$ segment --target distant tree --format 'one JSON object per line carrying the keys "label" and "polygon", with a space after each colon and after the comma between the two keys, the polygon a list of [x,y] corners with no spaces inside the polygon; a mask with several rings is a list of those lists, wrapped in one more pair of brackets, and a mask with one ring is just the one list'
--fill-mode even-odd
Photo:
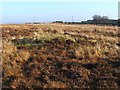
{"label": "distant tree", "polygon": [[63,21],[55,21],[52,23],[63,23]]}
{"label": "distant tree", "polygon": [[96,20],[94,21],[98,20],[102,20],[102,17],[99,15],[95,15],[93,16],[93,20]]}
{"label": "distant tree", "polygon": [[101,20],[108,20],[109,18],[110,17],[106,16],[94,15],[93,18],[93,20],[98,20],[96,21]]}
{"label": "distant tree", "polygon": [[102,20],[108,20],[110,18],[107,16],[102,16]]}

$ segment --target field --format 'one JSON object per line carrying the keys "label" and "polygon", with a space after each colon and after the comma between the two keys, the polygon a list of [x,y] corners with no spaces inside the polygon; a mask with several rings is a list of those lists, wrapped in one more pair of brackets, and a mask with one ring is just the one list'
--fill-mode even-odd
{"label": "field", "polygon": [[120,88],[120,58],[119,54],[120,52],[118,39],[120,35],[118,33],[118,26],[107,26],[85,25],[78,25],[56,24],[24,24],[18,25],[12,24],[14,25],[0,25],[2,32],[2,49],[3,47],[2,56],[2,70],[3,68],[2,74],[3,88],[20,88],[24,89],[31,88],[29,89],[38,88]]}

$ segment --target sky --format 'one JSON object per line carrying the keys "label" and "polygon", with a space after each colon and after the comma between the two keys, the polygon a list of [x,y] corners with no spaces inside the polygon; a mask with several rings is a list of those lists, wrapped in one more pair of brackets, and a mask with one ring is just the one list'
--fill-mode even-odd
{"label": "sky", "polygon": [[77,22],[92,19],[92,16],[95,15],[107,16],[111,19],[117,19],[118,17],[118,2],[3,2],[1,5],[2,12],[1,10],[0,14],[2,18],[2,22],[3,24],[10,23],[19,23],[36,22],[44,22],[61,21],[68,21],[68,22],[72,21],[72,17],[73,17],[73,21]]}

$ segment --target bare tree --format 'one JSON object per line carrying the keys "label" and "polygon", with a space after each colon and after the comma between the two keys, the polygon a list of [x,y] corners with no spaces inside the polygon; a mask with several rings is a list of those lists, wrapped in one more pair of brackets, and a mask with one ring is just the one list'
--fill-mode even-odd
{"label": "bare tree", "polygon": [[99,15],[94,15],[93,18],[93,20],[102,20],[102,17]]}
{"label": "bare tree", "polygon": [[108,20],[109,18],[110,17],[106,16],[94,15],[93,18],[93,20]]}
{"label": "bare tree", "polygon": [[102,16],[102,20],[108,20],[110,18],[107,16]]}

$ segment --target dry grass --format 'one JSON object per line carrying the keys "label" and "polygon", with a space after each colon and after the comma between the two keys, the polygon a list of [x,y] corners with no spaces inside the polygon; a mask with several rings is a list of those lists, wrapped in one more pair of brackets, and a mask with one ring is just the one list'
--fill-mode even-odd
{"label": "dry grass", "polygon": [[29,24],[24,24],[22,25],[1,25],[2,29],[3,49],[2,53],[3,65],[3,87],[6,88],[41,88],[39,87],[46,88],[65,88],[72,87],[70,88],[91,87],[105,87],[109,88],[111,87],[116,88],[120,87],[120,81],[119,77],[120,73],[120,63],[119,58],[120,60],[119,52],[120,54],[118,38],[118,26],[107,26],[85,25],[75,25],[53,24],[33,24],[35,25]]}

